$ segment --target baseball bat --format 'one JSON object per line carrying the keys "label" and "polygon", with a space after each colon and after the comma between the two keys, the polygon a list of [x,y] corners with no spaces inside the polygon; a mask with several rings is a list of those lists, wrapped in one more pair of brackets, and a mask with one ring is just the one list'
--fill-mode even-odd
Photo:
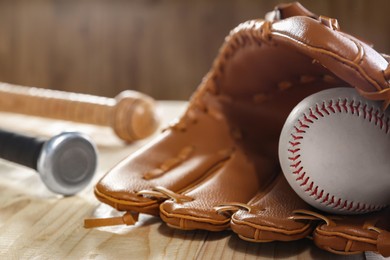
{"label": "baseball bat", "polygon": [[77,122],[111,127],[119,138],[129,142],[145,138],[152,134],[156,129],[158,125],[155,109],[155,103],[152,98],[144,94],[134,91],[127,90],[122,92],[114,98],[99,97],[91,95],[28,87],[18,86],[5,83],[0,83],[0,111],[16,113]]}
{"label": "baseball bat", "polygon": [[31,168],[37,171],[45,185],[53,192],[65,195],[72,195],[82,190],[85,186],[89,184],[93,177],[97,166],[97,154],[95,146],[87,136],[76,132],[65,132],[46,140],[31,137],[2,130],[0,130],[0,158]]}

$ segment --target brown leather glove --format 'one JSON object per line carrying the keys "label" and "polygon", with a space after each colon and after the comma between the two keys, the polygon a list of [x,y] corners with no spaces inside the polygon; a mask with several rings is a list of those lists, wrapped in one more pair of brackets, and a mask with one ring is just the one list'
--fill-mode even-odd
{"label": "brown leather glove", "polygon": [[[390,71],[387,60],[366,44],[347,34],[339,31],[336,20],[314,15],[298,4],[280,6],[267,16],[268,21],[260,20],[249,21],[236,27],[227,38],[209,73],[205,77],[191,100],[186,112],[179,120],[146,146],[117,165],[100,180],[95,189],[97,199],[121,211],[127,212],[123,217],[107,219],[89,220],[85,223],[87,227],[115,224],[133,224],[138,213],[159,214],[168,225],[182,229],[202,229],[217,231],[230,227],[244,239],[256,241],[293,240],[302,238],[311,234],[317,223],[317,219],[328,219],[319,215],[292,191],[281,172],[277,154],[278,140],[284,121],[294,106],[305,97],[324,89],[343,86],[355,87],[367,98],[384,101],[385,106],[389,105],[390,99],[389,83]],[[343,240],[347,251],[370,250],[384,252],[381,248],[387,248],[388,234],[379,227],[369,231],[363,221],[372,215],[363,217],[349,228],[346,221],[332,219],[333,225],[318,226],[314,238],[320,247],[330,250],[345,250],[333,247],[333,241]],[[355,247],[354,236],[349,234],[364,236]],[[383,211],[377,216],[384,217]],[[298,216],[296,210],[304,214]],[[336,237],[331,242],[329,236]],[[371,240],[377,247],[371,246]]]}

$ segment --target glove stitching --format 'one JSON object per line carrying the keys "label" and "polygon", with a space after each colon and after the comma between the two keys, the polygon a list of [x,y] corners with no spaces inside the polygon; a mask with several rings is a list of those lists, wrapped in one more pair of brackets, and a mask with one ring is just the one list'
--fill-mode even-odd
{"label": "glove stitching", "polygon": [[231,219],[233,224],[238,225],[242,225],[249,226],[249,227],[263,231],[273,232],[286,235],[295,235],[304,233],[310,230],[311,225],[310,223],[306,224],[299,228],[291,229],[289,229],[277,226],[273,227],[274,226],[267,226],[250,222],[246,221],[244,221],[237,219],[234,214]]}
{"label": "glove stitching", "polygon": [[148,180],[160,177],[166,173],[170,170],[176,167],[181,164],[189,158],[193,153],[195,149],[195,147],[191,145],[185,147],[181,149],[177,155],[177,156],[167,159],[157,168],[148,171],[143,175],[143,179]]}
{"label": "glove stitching", "polygon": [[314,183],[308,175],[301,164],[301,150],[300,145],[306,131],[315,121],[332,114],[341,113],[348,113],[356,116],[360,116],[372,123],[387,134],[390,132],[390,118],[386,116],[382,111],[378,110],[374,111],[373,107],[354,100],[349,101],[346,99],[340,99],[335,103],[332,99],[326,103],[325,101],[320,105],[316,104],[314,108],[309,108],[309,114],[304,113],[302,118],[297,120],[297,125],[294,125],[295,133],[291,133],[290,147],[288,149],[290,164],[291,169],[292,167],[292,174],[297,175],[296,180],[302,188],[319,202],[333,208],[343,209],[348,211],[363,212],[376,211],[385,207],[385,205],[370,205],[365,203],[346,200],[340,198],[338,199],[333,195],[326,192]]}
{"label": "glove stitching", "polygon": [[[180,221],[183,226],[181,226],[183,229],[185,222],[192,221],[199,222],[200,222],[213,225],[229,225],[230,219],[224,219],[220,220],[207,217],[203,217],[195,216],[184,214],[167,212],[163,207],[163,204],[160,204],[160,216],[162,216],[168,218],[173,218]],[[174,227],[178,227],[177,226],[170,224],[170,226]],[[183,222],[181,222],[181,221],[185,221]]]}
{"label": "glove stitching", "polygon": [[[366,73],[366,72],[359,63],[363,62],[360,58],[364,56],[364,49],[361,44],[360,44],[355,40],[342,34],[345,37],[354,43],[359,50],[357,55],[354,60],[350,60],[343,57],[331,50],[309,45],[301,40],[302,39],[297,38],[290,34],[283,31],[279,31],[274,29],[271,34],[274,36],[278,36],[283,38],[287,38],[297,42],[303,45],[307,48],[315,52],[316,52],[328,55],[339,61],[341,63],[349,67],[354,70],[358,73],[372,85],[379,92],[383,91],[382,83],[379,82]],[[384,99],[385,103],[385,107],[389,106],[390,100]],[[390,83],[386,80],[387,86]],[[367,98],[370,99],[368,95]]]}

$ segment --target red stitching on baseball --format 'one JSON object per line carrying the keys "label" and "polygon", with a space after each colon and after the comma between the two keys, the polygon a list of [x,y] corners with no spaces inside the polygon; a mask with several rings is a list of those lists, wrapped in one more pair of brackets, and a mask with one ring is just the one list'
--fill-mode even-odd
{"label": "red stitching on baseball", "polygon": [[290,135],[292,136],[294,140],[298,140],[303,139],[303,136],[297,136],[293,134]]}
{"label": "red stitching on baseball", "polygon": [[335,105],[339,112],[341,113],[342,110],[341,109],[340,103],[338,101]]}
{"label": "red stitching on baseball", "polygon": [[309,179],[309,177],[306,177],[304,181],[300,186],[305,186],[307,183]]}
{"label": "red stitching on baseball", "polygon": [[326,204],[326,206],[331,205],[329,204],[334,204],[335,202],[334,196],[332,196],[329,203]]}
{"label": "red stitching on baseball", "polygon": [[303,130],[302,130],[295,126],[295,129],[297,133],[307,133]]}
{"label": "red stitching on baseball", "polygon": [[310,115],[309,116],[317,120],[318,120],[318,117],[314,115],[314,114],[311,108],[308,110],[310,111]]}
{"label": "red stitching on baseball", "polygon": [[299,149],[301,148],[298,148],[294,149],[288,149],[288,151],[294,154],[295,153],[301,150]]}
{"label": "red stitching on baseball", "polygon": [[300,180],[304,180],[303,179],[305,176],[306,172],[303,172],[296,180],[296,181]]}
{"label": "red stitching on baseball", "polygon": [[304,113],[304,121],[306,122],[313,123],[312,119],[311,121]]}
{"label": "red stitching on baseball", "polygon": [[358,202],[356,207],[355,210],[360,211],[361,210],[360,205],[360,203]]}
{"label": "red stitching on baseball", "polygon": [[320,111],[318,105],[316,105],[316,106],[315,112],[319,115],[321,116],[319,117],[324,117],[324,116]]}
{"label": "red stitching on baseball", "polygon": [[[312,190],[314,184],[313,181],[309,184],[309,187],[304,191],[308,192]],[[309,180],[309,177],[308,178]]]}
{"label": "red stitching on baseball", "polygon": [[306,124],[305,124],[300,120],[298,120],[299,123],[301,128],[308,128],[310,127]]}
{"label": "red stitching on baseball", "polygon": [[355,107],[353,105],[354,101],[352,100],[349,104],[350,109],[352,114],[355,114]]}
{"label": "red stitching on baseball", "polygon": [[360,102],[353,100],[349,101],[345,98],[343,99],[339,99],[335,102],[331,99],[327,104],[325,101],[320,105],[316,104],[314,109],[310,108],[309,109],[308,117],[304,112],[302,118],[297,120],[297,125],[294,125],[295,133],[291,133],[292,140],[289,141],[290,147],[287,151],[292,155],[287,158],[291,161],[292,174],[299,176],[295,179],[301,187],[306,187],[304,191],[306,192],[310,192],[310,196],[315,198],[320,203],[330,207],[344,209],[348,211],[365,212],[382,209],[386,205],[369,205],[364,203],[344,200],[326,192],[318,186],[314,186],[314,182],[310,180],[310,176],[306,176],[306,172],[301,164],[301,160],[297,161],[301,157],[300,150],[301,142],[297,141],[303,139],[306,132],[304,129],[310,128],[310,124],[314,124],[320,117],[325,117],[325,113],[328,115],[339,113],[347,113],[357,116],[362,115],[363,119],[373,123],[387,134],[390,132],[390,117],[387,116],[379,110],[374,110],[374,108]]}
{"label": "red stitching on baseball", "polygon": [[318,188],[318,186],[316,186],[313,191],[310,195],[311,196],[317,196]]}
{"label": "red stitching on baseball", "polygon": [[330,115],[330,112],[326,109],[325,104],[325,102],[323,102],[321,109],[323,111],[328,115]]}
{"label": "red stitching on baseball", "polygon": [[[329,197],[329,193],[327,193],[325,197],[322,201],[321,203],[324,203],[328,201]],[[322,189],[322,191],[323,191],[323,190]]]}
{"label": "red stitching on baseball", "polygon": [[357,114],[357,116],[360,116],[360,112],[361,102],[359,101],[357,105],[355,107]]}
{"label": "red stitching on baseball", "polygon": [[288,157],[288,159],[294,162],[295,161],[302,155],[299,154],[293,157]]}
{"label": "red stitching on baseball", "polygon": [[375,119],[375,125],[377,126],[379,122],[380,125],[381,130],[383,126],[383,120],[384,114],[381,113],[381,116],[379,116],[380,111],[378,110],[377,110],[374,115]]}
{"label": "red stitching on baseball", "polygon": [[293,147],[297,146],[298,145],[302,143],[298,142],[293,142],[289,141],[289,142],[292,146]]}
{"label": "red stitching on baseball", "polygon": [[321,191],[317,198],[315,199],[317,200],[322,198],[324,193],[324,192],[322,189]]}
{"label": "red stitching on baseball", "polygon": [[353,202],[351,202],[347,210],[351,210],[353,207]]}
{"label": "red stitching on baseball", "polygon": [[368,118],[367,117],[367,105],[366,103],[363,107],[363,110],[362,108],[364,115],[364,119]]}
{"label": "red stitching on baseball", "polygon": [[297,170],[293,171],[293,174],[299,174],[303,169],[303,167],[301,167]]}
{"label": "red stitching on baseball", "polygon": [[332,113],[336,113],[335,109],[333,107],[333,101],[332,99],[329,103],[328,107],[326,107],[332,111]]}
{"label": "red stitching on baseball", "polygon": [[369,122],[372,122],[372,114],[373,108],[372,108],[368,110],[367,109],[367,113],[369,120]]}
{"label": "red stitching on baseball", "polygon": [[332,207],[334,208],[339,207],[341,203],[341,199],[340,197],[337,201],[337,203]]}
{"label": "red stitching on baseball", "polygon": [[347,101],[347,99],[342,100],[344,101],[339,100],[340,104],[341,102],[341,107],[344,108],[345,112],[348,112]]}
{"label": "red stitching on baseball", "polygon": [[299,164],[300,166],[301,161],[296,162],[298,163],[292,164],[291,163],[290,167],[297,168],[298,168]]}

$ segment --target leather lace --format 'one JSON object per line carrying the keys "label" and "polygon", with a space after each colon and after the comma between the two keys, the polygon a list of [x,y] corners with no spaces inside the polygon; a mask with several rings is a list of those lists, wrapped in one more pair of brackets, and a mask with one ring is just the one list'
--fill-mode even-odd
{"label": "leather lace", "polygon": [[321,214],[308,210],[294,210],[293,213],[294,215],[288,218],[295,220],[323,220],[327,225],[328,226],[336,226],[332,219],[337,219],[337,217],[328,217],[324,216]]}
{"label": "leather lace", "polygon": [[387,88],[380,91],[374,92],[366,92],[362,90],[358,89],[358,92],[364,97],[370,100],[380,101],[384,101],[383,108],[383,110],[386,110],[390,104],[390,88]]}
{"label": "leather lace", "polygon": [[[381,229],[375,226],[378,219],[373,219],[372,221],[364,224],[362,228],[371,231],[378,233],[377,239],[366,238],[362,237],[356,238],[347,234],[341,234],[347,241],[347,242],[343,251],[337,250],[327,246],[323,247],[330,252],[337,254],[349,255],[363,253],[359,251],[351,251],[351,248],[354,241],[358,241],[370,244],[374,244],[377,248],[377,252],[378,252],[384,256],[390,256],[390,232]],[[296,210],[293,212],[295,215],[289,218],[296,220],[324,220],[327,226],[337,226],[333,220],[341,219],[341,217],[333,216],[327,217],[315,212],[307,210]],[[322,231],[317,227],[317,232],[322,233]]]}
{"label": "leather lace", "polygon": [[174,192],[164,187],[158,186],[156,187],[155,187],[151,190],[144,190],[137,192],[137,195],[153,197],[159,199],[171,199],[178,203],[193,201],[193,198],[190,197],[185,195]]}
{"label": "leather lace", "polygon": [[251,206],[247,204],[243,203],[235,202],[231,202],[233,203],[225,203],[214,207],[214,211],[215,209],[218,214],[223,214],[227,212],[232,213],[233,213],[239,210],[246,210],[247,212],[251,212],[252,210]]}
{"label": "leather lace", "polygon": [[139,213],[136,213],[126,212],[123,216],[107,218],[86,219],[84,221],[84,227],[87,228],[92,228],[109,226],[120,225],[133,225],[138,221],[138,217]]}

